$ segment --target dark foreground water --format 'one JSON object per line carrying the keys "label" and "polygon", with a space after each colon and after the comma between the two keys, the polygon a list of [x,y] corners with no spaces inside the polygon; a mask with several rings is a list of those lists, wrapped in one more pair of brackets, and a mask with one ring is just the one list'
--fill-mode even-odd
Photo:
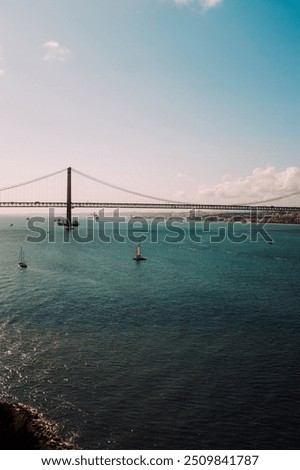
{"label": "dark foreground water", "polygon": [[[228,240],[216,244],[210,243],[210,233],[205,232],[201,243],[196,243],[187,238],[179,243],[165,243],[166,228],[160,226],[158,243],[143,242],[142,249],[147,261],[140,263],[133,262],[135,243],[103,243],[96,238],[91,243],[63,242],[63,227],[56,227],[55,243],[25,243],[28,233],[25,217],[16,218],[6,216],[0,218],[0,399],[21,401],[38,408],[49,418],[57,421],[64,435],[76,437],[77,444],[84,449],[300,449],[300,227],[268,225],[268,232],[274,240],[273,244],[266,243],[260,236],[257,242],[232,243]],[[17,269],[18,250],[22,244],[29,264],[27,270]],[[236,230],[250,231],[248,225]],[[210,230],[218,230],[215,223]]]}

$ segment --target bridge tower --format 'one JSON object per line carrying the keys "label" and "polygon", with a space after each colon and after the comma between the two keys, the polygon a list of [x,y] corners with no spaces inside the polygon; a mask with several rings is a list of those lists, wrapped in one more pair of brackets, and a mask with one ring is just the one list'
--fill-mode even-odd
{"label": "bridge tower", "polygon": [[72,206],[71,187],[71,175],[72,171],[71,167],[68,167],[67,170],[67,202],[66,221],[66,228],[69,229],[72,227]]}

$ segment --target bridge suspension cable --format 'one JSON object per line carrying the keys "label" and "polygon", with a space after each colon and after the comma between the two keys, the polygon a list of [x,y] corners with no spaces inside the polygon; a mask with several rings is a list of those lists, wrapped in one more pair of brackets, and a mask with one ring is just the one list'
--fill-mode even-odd
{"label": "bridge suspension cable", "polygon": [[182,202],[166,199],[149,195],[144,194],[121,187],[107,182],[91,176],[72,168],[72,171],[77,174],[84,177],[101,184],[110,188],[122,191],[126,193],[157,201],[168,203],[182,204]]}
{"label": "bridge suspension cable", "polygon": [[0,191],[3,191],[11,189],[16,188],[23,186],[40,181],[47,178],[57,175],[61,173],[66,172],[67,169],[65,167],[64,169],[54,172],[50,174],[44,175],[46,176],[38,177],[36,178],[22,183],[16,184],[9,186],[1,188],[0,187]]}
{"label": "bridge suspension cable", "polygon": [[271,198],[266,200],[258,201],[242,204],[243,205],[258,205],[262,204],[276,201],[289,198],[290,197],[295,196],[300,194],[300,191],[295,191],[297,192],[290,193],[282,196]]}

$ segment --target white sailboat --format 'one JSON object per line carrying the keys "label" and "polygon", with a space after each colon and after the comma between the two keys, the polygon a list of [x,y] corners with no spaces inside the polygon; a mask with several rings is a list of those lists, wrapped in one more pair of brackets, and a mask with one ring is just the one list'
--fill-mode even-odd
{"label": "white sailboat", "polygon": [[133,260],[138,261],[146,260],[146,258],[142,257],[141,254],[141,247],[139,243],[136,248],[135,254],[135,258],[134,256]]}
{"label": "white sailboat", "polygon": [[25,260],[24,252],[21,246],[20,250],[18,266],[21,268],[27,268],[27,262],[26,264]]}

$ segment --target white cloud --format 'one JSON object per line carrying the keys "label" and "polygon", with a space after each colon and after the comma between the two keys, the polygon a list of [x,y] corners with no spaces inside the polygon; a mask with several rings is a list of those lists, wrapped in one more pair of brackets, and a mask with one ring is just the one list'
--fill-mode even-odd
{"label": "white cloud", "polygon": [[192,177],[185,173],[179,172],[178,172],[176,176],[177,176],[177,178],[192,182],[193,181],[195,181],[195,178]]}
{"label": "white cloud", "polygon": [[222,3],[223,0],[200,0],[200,4],[204,10],[207,10],[215,7],[219,4]]}
{"label": "white cloud", "polygon": [[[230,179],[227,177],[222,180],[222,182],[212,187],[203,187],[199,188],[197,199],[201,202],[208,203],[227,203],[231,204],[248,203],[258,203],[278,198],[278,204],[282,197],[282,205],[300,205],[300,168],[296,167],[289,167],[281,172],[277,171],[275,167],[270,166],[266,168],[255,168],[252,173],[244,178]],[[285,199],[285,196],[298,192],[299,193]]]}
{"label": "white cloud", "polygon": [[172,200],[180,202],[186,202],[188,198],[186,193],[187,192],[183,190],[179,190],[175,192],[172,197]]}
{"label": "white cloud", "polygon": [[45,42],[43,46],[45,50],[44,58],[44,61],[48,62],[52,62],[56,61],[65,62],[70,52],[70,51],[67,47],[62,46],[56,41],[50,40],[52,41]]}
{"label": "white cloud", "polygon": [[180,5],[190,5],[194,7],[199,8],[199,6],[202,11],[206,11],[210,9],[215,7],[223,2],[223,0],[173,0],[175,4]]}

